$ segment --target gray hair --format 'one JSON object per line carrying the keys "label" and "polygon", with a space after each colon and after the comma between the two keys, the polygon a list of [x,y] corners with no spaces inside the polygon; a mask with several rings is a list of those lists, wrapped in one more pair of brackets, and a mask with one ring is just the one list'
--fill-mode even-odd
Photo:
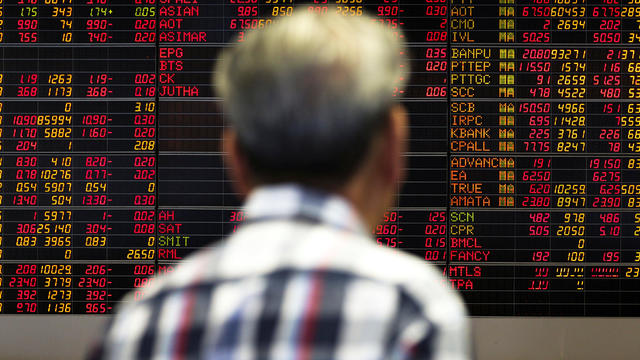
{"label": "gray hair", "polygon": [[292,181],[286,176],[298,174],[302,179],[306,176],[341,177],[345,180],[355,171],[366,153],[374,133],[384,125],[394,94],[403,89],[407,63],[402,42],[398,40],[398,35],[368,16],[350,17],[335,14],[335,9],[324,16],[298,8],[292,16],[276,20],[264,30],[250,32],[239,45],[226,50],[217,64],[215,77],[217,90],[224,100],[224,111],[228,116],[252,168],[260,177]]}

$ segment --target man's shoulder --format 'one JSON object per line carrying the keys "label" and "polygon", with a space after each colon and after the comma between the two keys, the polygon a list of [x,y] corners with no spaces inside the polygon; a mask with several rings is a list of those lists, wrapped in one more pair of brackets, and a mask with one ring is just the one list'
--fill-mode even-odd
{"label": "man's shoulder", "polygon": [[434,266],[423,261],[412,255],[403,252],[399,250],[376,244],[375,240],[355,234],[351,237],[358,238],[346,243],[345,252],[341,259],[335,259],[344,266],[350,267],[354,272],[378,279],[384,282],[401,285],[409,281],[441,281],[441,276]]}
{"label": "man's shoulder", "polygon": [[[403,293],[422,305],[442,303],[460,303],[457,295],[450,289],[447,281],[438,268],[410,254],[377,245],[374,239],[362,234],[339,230],[324,226],[311,226],[304,224],[266,224],[252,226],[229,237],[220,246],[201,250],[181,262],[173,272],[153,278],[150,285],[144,290],[142,302],[133,300],[132,294],[127,298],[124,307],[147,303],[194,286],[215,286],[221,282],[231,282],[249,278],[264,277],[283,273],[292,274],[306,272],[331,272],[349,279],[374,282],[390,291]],[[275,235],[269,240],[265,234]]]}
{"label": "man's shoulder", "polygon": [[450,288],[450,284],[439,268],[411,254],[406,253],[399,250],[377,245],[374,240],[365,238],[366,241],[354,242],[352,246],[341,260],[345,266],[349,267],[353,273],[364,277],[368,277],[393,286],[422,302],[441,301],[442,299],[458,301],[458,295]]}

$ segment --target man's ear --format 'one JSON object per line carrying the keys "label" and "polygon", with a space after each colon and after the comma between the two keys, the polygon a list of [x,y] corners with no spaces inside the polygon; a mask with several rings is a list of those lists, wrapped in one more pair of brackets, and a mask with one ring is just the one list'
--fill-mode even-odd
{"label": "man's ear", "polygon": [[388,158],[388,172],[389,180],[395,184],[402,182],[405,177],[405,159],[404,154],[407,150],[408,138],[408,119],[405,106],[401,104],[394,104],[391,108],[389,114],[389,127],[386,140],[385,139]]}
{"label": "man's ear", "polygon": [[236,131],[231,128],[225,128],[223,135],[222,150],[225,167],[229,169],[227,175],[233,182],[233,186],[236,192],[243,198],[249,193],[252,187],[247,160],[240,148]]}

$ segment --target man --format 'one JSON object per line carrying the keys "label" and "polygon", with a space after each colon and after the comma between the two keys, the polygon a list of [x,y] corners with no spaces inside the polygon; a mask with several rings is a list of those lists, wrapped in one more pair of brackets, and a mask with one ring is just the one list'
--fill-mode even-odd
{"label": "man", "polygon": [[390,31],[366,17],[353,18],[330,14],[321,16],[302,11],[274,23],[264,30],[248,34],[245,41],[225,53],[217,66],[215,79],[231,124],[225,136],[227,161],[240,194],[247,194],[244,225],[218,247],[205,249],[184,261],[176,272],[158,279],[147,291],[143,300],[124,304],[108,329],[99,356],[110,359],[466,359],[468,355],[468,331],[461,300],[444,285],[439,271],[415,257],[377,246],[369,234],[386,207],[390,205],[401,177],[408,125],[404,108],[393,100],[394,89],[402,88],[402,69],[407,66],[402,46]]}

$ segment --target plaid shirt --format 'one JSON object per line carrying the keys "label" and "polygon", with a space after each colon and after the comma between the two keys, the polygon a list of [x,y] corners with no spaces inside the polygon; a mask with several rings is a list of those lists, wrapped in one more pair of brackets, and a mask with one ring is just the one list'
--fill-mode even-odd
{"label": "plaid shirt", "polygon": [[245,207],[246,224],[219,246],[205,249],[185,260],[175,272],[157,279],[140,301],[127,300],[112,319],[102,343],[92,357],[107,359],[350,359],[469,359],[468,326],[463,305],[458,295],[444,285],[441,273],[431,266],[409,255],[377,246],[349,204],[340,197],[316,192],[293,185],[279,185],[260,188],[252,193]]}

